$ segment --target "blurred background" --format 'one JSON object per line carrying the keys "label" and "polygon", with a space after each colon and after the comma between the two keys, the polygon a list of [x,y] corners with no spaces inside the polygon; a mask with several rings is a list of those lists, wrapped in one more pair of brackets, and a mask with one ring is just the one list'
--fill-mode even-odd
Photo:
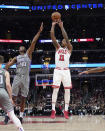
{"label": "blurred background", "polygon": [[[73,50],[72,55],[70,61],[70,68],[72,76],[72,82],[73,88],[71,91],[71,99],[69,111],[71,115],[74,114],[74,115],[99,114],[105,114],[105,73],[92,74],[80,76],[79,77],[78,73],[85,70],[96,67],[105,66],[105,1],[103,0],[41,0],[0,0],[0,55],[3,55],[5,58],[5,64],[14,57],[18,55],[18,50],[21,45],[23,45],[28,49],[32,40],[34,36],[37,32],[42,21],[44,24],[44,29],[38,41],[34,52],[33,53],[32,66],[30,74],[30,91],[27,99],[26,106],[25,115],[50,115],[51,111],[51,103],[52,87],[51,89],[52,81],[52,76],[54,68],[55,58],[55,49],[53,46],[50,36],[50,31],[52,22],[51,19],[51,14],[55,11],[59,11],[62,16],[62,21],[64,22],[64,26],[68,34],[70,40],[73,46]],[[64,101],[64,89],[61,83],[61,86],[56,106],[57,114],[59,115],[63,115]],[[60,30],[57,25],[55,33],[56,37],[60,42],[63,38]],[[15,68],[10,68],[9,71],[11,75],[11,81],[12,83],[15,73]],[[19,107],[16,107],[16,113],[18,114]],[[2,115],[4,111],[0,110],[0,114]]]}

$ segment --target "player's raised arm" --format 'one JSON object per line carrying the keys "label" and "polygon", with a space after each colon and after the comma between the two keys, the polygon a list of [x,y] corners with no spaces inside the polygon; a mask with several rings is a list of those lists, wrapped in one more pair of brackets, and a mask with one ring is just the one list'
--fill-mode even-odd
{"label": "player's raised arm", "polygon": [[105,71],[105,67],[97,67],[99,68],[94,68],[87,71],[86,71],[79,73],[79,75],[86,74],[94,73],[103,72]]}
{"label": "player's raised arm", "polygon": [[63,23],[61,20],[58,22],[60,29],[61,27],[62,34],[67,43],[67,47],[70,52],[72,52],[73,47],[72,46],[70,42],[67,34],[64,28]]}
{"label": "player's raised arm", "polygon": [[10,75],[8,71],[7,70],[5,74],[6,78],[6,88],[9,95],[9,97],[11,100],[12,102],[12,90],[10,82]]}
{"label": "player's raised arm", "polygon": [[60,46],[56,39],[55,34],[55,30],[54,32],[55,26],[57,23],[58,22],[52,22],[51,33],[51,37],[53,44],[56,49],[57,50],[58,50]]}
{"label": "player's raised arm", "polygon": [[29,48],[27,51],[27,53],[30,59],[32,59],[32,54],[35,48],[36,43],[40,35],[40,34],[43,30],[43,22],[42,22],[39,30],[37,34],[35,35]]}
{"label": "player's raised arm", "polygon": [[13,65],[17,62],[17,58],[15,56],[11,61],[6,64],[5,68],[7,71],[9,67]]}

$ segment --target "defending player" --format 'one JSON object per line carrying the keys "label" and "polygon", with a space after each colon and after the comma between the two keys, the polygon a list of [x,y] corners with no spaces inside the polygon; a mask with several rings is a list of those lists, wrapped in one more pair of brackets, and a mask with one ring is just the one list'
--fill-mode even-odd
{"label": "defending player", "polygon": [[[6,65],[6,69],[8,70],[8,68],[16,63],[16,75],[13,81],[12,89],[13,91],[12,96],[13,94],[13,100],[15,104],[16,100],[16,99],[18,95],[20,89],[21,93],[21,97],[20,112],[20,118],[19,118],[22,124],[23,119],[23,115],[25,106],[25,101],[29,91],[29,78],[30,66],[32,58],[32,52],[33,52],[37,41],[39,37],[41,32],[42,32],[43,28],[43,23],[42,23],[38,32],[34,37],[30,46],[28,50],[26,52],[26,48],[23,46],[22,45],[19,49],[20,56],[19,54],[18,56],[13,58],[13,60]],[[5,119],[6,123],[8,122],[8,117],[7,115]]]}
{"label": "defending player", "polygon": [[24,130],[19,119],[15,116],[14,111],[14,109],[12,103],[13,103],[12,98],[12,90],[10,82],[10,77],[9,72],[4,69],[2,69],[2,64],[4,60],[3,56],[0,56],[0,107],[2,107],[7,113],[9,117],[13,122],[19,130],[20,131],[24,131]]}
{"label": "defending player", "polygon": [[[72,50],[72,46],[69,40],[66,32],[63,26],[63,22],[61,21],[58,22],[60,23],[54,22],[52,23],[51,32],[51,38],[56,49],[55,58],[55,62],[56,68],[54,69],[53,82],[53,86],[52,103],[52,109],[51,118],[54,119],[55,117],[56,112],[55,110],[55,106],[57,98],[57,96],[60,86],[60,85],[62,81],[65,91],[65,107],[64,116],[67,120],[69,118],[68,114],[68,110],[70,98],[70,90],[72,87],[71,81],[71,77],[69,67],[69,61],[71,54]],[[54,32],[55,26],[57,24],[58,24],[62,32],[62,34],[64,38],[61,45],[57,42]]]}
{"label": "defending player", "polygon": [[105,71],[105,67],[97,67],[99,68],[94,68],[87,71],[82,71],[84,72],[79,73],[79,75],[86,74],[94,73],[103,72]]}

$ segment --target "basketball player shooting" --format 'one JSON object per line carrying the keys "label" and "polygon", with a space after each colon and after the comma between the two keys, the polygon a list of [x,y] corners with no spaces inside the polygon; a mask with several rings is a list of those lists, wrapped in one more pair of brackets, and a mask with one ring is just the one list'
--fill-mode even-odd
{"label": "basketball player shooting", "polygon": [[[30,66],[32,58],[32,54],[34,50],[36,43],[39,37],[41,32],[42,32],[43,28],[43,23],[42,23],[38,32],[34,37],[30,46],[28,50],[26,52],[26,48],[23,46],[22,45],[19,49],[20,56],[19,54],[18,56],[13,58],[13,60],[6,65],[6,69],[8,70],[8,68],[16,63],[16,75],[13,81],[12,89],[13,91],[12,90],[13,100],[15,104],[16,102],[16,101],[19,91],[21,91],[21,96],[20,111],[20,118],[19,118],[22,124],[23,120],[23,116],[25,105],[25,101],[29,91],[29,78]],[[5,121],[6,125],[8,122],[8,116],[6,116]]]}
{"label": "basketball player shooting", "polygon": [[[64,116],[67,120],[69,118],[68,111],[69,104],[70,98],[70,90],[72,87],[71,81],[71,77],[69,67],[69,61],[72,51],[72,46],[68,38],[68,36],[64,28],[63,23],[60,19],[59,22],[52,22],[51,33],[51,38],[53,42],[53,44],[56,49],[55,58],[55,62],[56,68],[54,69],[53,80],[53,84],[52,88],[53,86],[52,102],[52,109],[51,118],[54,119],[55,117],[56,112],[55,110],[55,106],[57,99],[58,92],[60,87],[61,82],[62,82],[65,90],[65,105]],[[55,29],[56,24],[58,24],[61,30],[62,34],[64,38],[61,45],[57,42],[54,31]]]}
{"label": "basketball player shooting", "polygon": [[2,69],[2,64],[4,60],[3,56],[0,56],[0,107],[2,107],[7,113],[9,117],[16,126],[17,127],[19,131],[24,131],[24,130],[19,119],[15,116],[14,111],[13,105],[12,102],[13,104],[12,95],[12,90],[10,82],[10,76],[9,72],[4,69]]}

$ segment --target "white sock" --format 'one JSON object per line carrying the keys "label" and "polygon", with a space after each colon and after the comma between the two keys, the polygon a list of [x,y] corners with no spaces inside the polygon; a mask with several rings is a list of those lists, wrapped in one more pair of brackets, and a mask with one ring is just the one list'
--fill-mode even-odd
{"label": "white sock", "polygon": [[69,104],[65,104],[65,111],[68,111]]}
{"label": "white sock", "polygon": [[20,117],[24,118],[23,117],[24,112],[20,112]]}
{"label": "white sock", "polygon": [[69,111],[68,110],[70,99],[70,89],[65,89],[65,111]]}
{"label": "white sock", "polygon": [[55,103],[52,103],[52,110],[56,111],[55,110]]}
{"label": "white sock", "polygon": [[20,121],[16,116],[14,113],[14,111],[10,111],[12,112],[8,112],[8,115],[12,121],[16,126],[19,130],[20,131],[24,131],[24,130]]}
{"label": "white sock", "polygon": [[55,88],[53,89],[52,100],[52,110],[55,110],[55,106],[56,102],[59,89],[60,88]]}

